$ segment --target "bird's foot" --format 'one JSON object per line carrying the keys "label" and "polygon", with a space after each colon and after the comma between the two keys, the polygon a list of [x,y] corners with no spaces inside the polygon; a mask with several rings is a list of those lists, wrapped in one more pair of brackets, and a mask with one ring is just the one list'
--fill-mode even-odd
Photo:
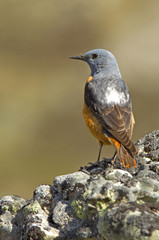
{"label": "bird's foot", "polygon": [[106,167],[111,164],[111,166],[114,162],[116,158],[117,154],[115,151],[115,155],[114,153],[113,157],[109,158],[103,158],[101,162],[102,164],[102,166],[103,164],[105,168]]}
{"label": "bird's foot", "polygon": [[100,167],[105,168],[109,165],[107,164],[112,164],[114,161],[116,157],[116,153],[112,156],[114,157],[108,158],[104,158],[100,161],[97,160],[95,163],[89,162],[88,164],[92,166],[90,167]]}
{"label": "bird's foot", "polygon": [[81,167],[79,171],[81,171],[89,175],[96,174],[98,174],[104,171],[103,165],[102,167],[100,164],[101,163],[97,161],[94,163],[90,162],[88,163],[90,166]]}
{"label": "bird's foot", "polygon": [[115,158],[103,158],[101,162],[110,163],[112,163],[114,159]]}
{"label": "bird's foot", "polygon": [[110,164],[110,158],[108,162],[108,159],[105,158],[101,161],[97,161],[94,163],[90,162],[88,163],[90,166],[90,168],[100,168],[105,169],[107,166],[109,162]]}
{"label": "bird's foot", "polygon": [[100,163],[102,166],[106,168],[107,167],[109,166],[107,165],[112,165],[113,161],[113,158],[103,158],[101,162]]}
{"label": "bird's foot", "polygon": [[117,151],[115,151],[114,155],[110,158],[103,158],[102,162],[103,161],[109,163],[113,163],[115,160],[117,156]]}
{"label": "bird's foot", "polygon": [[88,162],[88,165],[92,165],[90,166],[95,167],[100,166],[100,162],[98,161],[94,162],[96,163]]}
{"label": "bird's foot", "polygon": [[91,166],[89,166],[81,167],[80,170],[81,171],[89,175],[89,174],[100,173],[102,172],[107,168],[112,166],[114,161],[116,157],[116,151],[112,158],[103,158],[102,161],[99,161],[99,159],[94,163],[90,162],[87,164]]}

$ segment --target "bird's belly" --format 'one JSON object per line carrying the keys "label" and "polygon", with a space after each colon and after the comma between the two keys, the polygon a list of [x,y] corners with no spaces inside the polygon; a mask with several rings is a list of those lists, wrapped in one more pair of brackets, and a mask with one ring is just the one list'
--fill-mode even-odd
{"label": "bird's belly", "polygon": [[111,144],[111,143],[105,134],[103,134],[102,130],[102,126],[99,121],[91,112],[88,107],[84,104],[83,109],[83,113],[86,124],[89,129],[94,136],[101,142],[105,144]]}

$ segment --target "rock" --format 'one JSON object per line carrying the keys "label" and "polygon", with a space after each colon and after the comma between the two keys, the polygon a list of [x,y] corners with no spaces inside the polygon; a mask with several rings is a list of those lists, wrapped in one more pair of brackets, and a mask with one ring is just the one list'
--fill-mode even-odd
{"label": "rock", "polygon": [[53,182],[53,185],[57,192],[62,194],[64,200],[69,198],[70,200],[73,199],[77,189],[80,189],[84,187],[87,182],[88,178],[89,180],[89,175],[83,172],[76,172],[71,174],[65,175],[64,175],[56,177],[55,178]]}
{"label": "rock", "polygon": [[136,144],[140,154],[136,157],[137,167],[129,169],[122,167],[118,159],[113,163],[103,160],[100,166],[91,165],[81,168],[80,171],[71,174],[55,177],[52,185],[41,185],[34,190],[33,199],[25,200],[16,196],[5,196],[0,201],[0,240],[30,240],[37,239],[41,240],[66,239],[79,239],[128,240],[159,240],[159,143],[159,131],[155,131],[141,138]]}
{"label": "rock", "polygon": [[54,227],[52,223],[48,221],[48,216],[42,209],[40,205],[37,200],[33,200],[35,201],[32,201],[27,205],[24,206],[22,210],[17,217],[17,220],[22,220],[17,222],[22,223],[21,229],[23,229],[23,232],[22,230],[21,235],[22,239],[26,240],[29,239],[39,239],[50,240],[60,236],[62,237],[62,234],[60,234],[58,229]]}
{"label": "rock", "polygon": [[99,219],[98,226],[98,230],[101,236],[103,236],[103,239],[107,239],[124,240],[126,239],[131,240],[138,239],[136,240],[148,239],[152,239],[156,240],[159,239],[159,216],[154,212],[157,211],[158,213],[159,208],[159,204],[148,204],[146,203],[142,204],[138,204],[134,202],[135,203],[125,203],[117,204],[113,206],[109,206],[105,211],[103,215]]}
{"label": "rock", "polygon": [[33,197],[34,201],[37,200],[37,201],[46,214],[51,215],[51,210],[52,210],[51,206],[52,204],[52,200],[53,186],[49,185],[41,185],[35,189]]}
{"label": "rock", "polygon": [[15,218],[19,210],[26,204],[27,204],[27,201],[19,197],[15,196],[4,196],[0,201],[0,238],[1,240],[5,240],[20,239],[20,234],[19,229],[20,229],[16,224],[16,220]]}

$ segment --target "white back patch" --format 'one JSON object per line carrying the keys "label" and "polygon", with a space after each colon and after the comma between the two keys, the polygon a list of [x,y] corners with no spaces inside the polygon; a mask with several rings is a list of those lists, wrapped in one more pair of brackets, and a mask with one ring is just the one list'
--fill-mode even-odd
{"label": "white back patch", "polygon": [[109,104],[113,103],[116,104],[123,104],[127,101],[126,100],[124,93],[122,92],[119,93],[116,89],[109,87],[108,88],[105,96],[107,100],[108,105]]}

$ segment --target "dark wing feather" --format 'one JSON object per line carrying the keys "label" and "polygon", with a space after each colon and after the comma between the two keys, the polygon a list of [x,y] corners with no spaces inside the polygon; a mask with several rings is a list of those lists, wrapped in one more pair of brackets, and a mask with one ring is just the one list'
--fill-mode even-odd
{"label": "dark wing feather", "polygon": [[137,152],[135,147],[131,140],[132,131],[133,127],[133,123],[132,114],[131,108],[125,107],[121,107],[115,104],[114,106],[108,109],[108,108],[97,107],[98,109],[99,114],[98,115],[100,121],[103,127],[104,128],[110,132],[113,137],[117,140],[133,154],[136,154]]}

